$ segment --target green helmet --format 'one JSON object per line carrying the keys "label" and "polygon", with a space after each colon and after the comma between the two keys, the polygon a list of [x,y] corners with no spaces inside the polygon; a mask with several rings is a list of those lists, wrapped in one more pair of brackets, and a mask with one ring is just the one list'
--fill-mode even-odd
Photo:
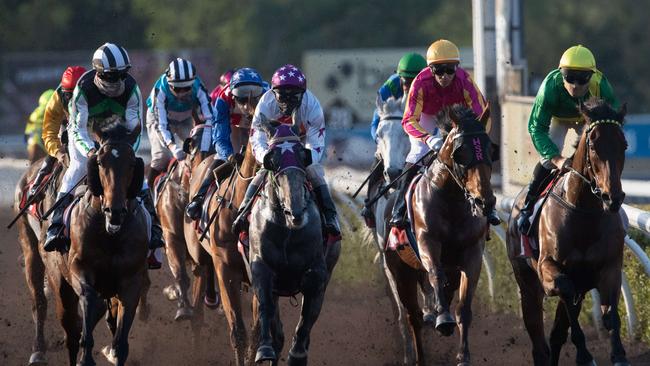
{"label": "green helmet", "polygon": [[417,53],[408,53],[401,58],[398,64],[397,72],[400,77],[411,78],[415,78],[419,72],[427,66],[425,58],[421,55]]}

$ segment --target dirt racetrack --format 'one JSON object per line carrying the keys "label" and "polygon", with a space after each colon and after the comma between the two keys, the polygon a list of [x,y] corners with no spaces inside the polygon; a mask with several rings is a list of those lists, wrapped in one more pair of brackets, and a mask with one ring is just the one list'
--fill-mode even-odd
{"label": "dirt racetrack", "polygon": [[[402,354],[399,337],[394,322],[390,303],[381,285],[348,287],[335,284],[329,288],[322,313],[313,331],[309,357],[311,365],[401,365]],[[160,291],[172,281],[168,268],[164,265],[163,270],[150,272],[153,282],[149,295],[152,313],[147,323],[136,320],[131,331],[129,365],[232,365],[233,361],[225,318],[219,312],[206,309],[204,327],[200,338],[192,342],[193,334],[189,322],[173,322],[175,303],[166,300]],[[0,221],[3,225],[2,241],[0,245],[0,365],[25,365],[30,355],[33,330],[30,302],[19,260],[20,253],[16,230],[6,231],[4,227],[11,217],[10,210],[5,208],[0,213]],[[488,313],[487,307],[475,302],[475,319],[470,336],[473,365],[531,365],[528,336],[518,315]],[[441,338],[429,327],[425,333],[429,364],[438,365],[453,365],[458,337]],[[66,352],[62,343],[62,331],[54,315],[53,305],[50,301],[46,329],[49,350],[47,354],[50,365],[67,365]],[[587,327],[589,347],[599,364],[609,364],[608,340],[598,340],[593,328]],[[626,347],[633,365],[650,365],[650,353],[645,345],[626,342]],[[109,342],[109,331],[101,320],[95,331],[95,359],[99,365],[109,365],[98,351]],[[289,342],[297,319],[298,311],[286,299],[281,302],[286,337]],[[566,345],[561,364],[573,364],[574,350],[573,345]],[[285,344],[283,360],[289,347]]]}

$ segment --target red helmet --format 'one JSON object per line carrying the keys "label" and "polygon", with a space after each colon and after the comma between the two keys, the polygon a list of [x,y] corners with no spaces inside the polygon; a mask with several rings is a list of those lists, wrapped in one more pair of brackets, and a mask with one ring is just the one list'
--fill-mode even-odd
{"label": "red helmet", "polygon": [[81,66],[69,66],[64,72],[62,76],[61,82],[61,86],[64,91],[73,91],[79,78],[86,72],[85,68]]}
{"label": "red helmet", "polygon": [[229,69],[221,75],[219,81],[220,85],[227,86],[229,85],[233,74],[236,71],[233,69]]}

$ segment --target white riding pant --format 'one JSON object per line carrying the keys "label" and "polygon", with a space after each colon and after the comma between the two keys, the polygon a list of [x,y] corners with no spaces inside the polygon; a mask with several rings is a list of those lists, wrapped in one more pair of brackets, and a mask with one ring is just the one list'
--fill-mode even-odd
{"label": "white riding pant", "polygon": [[[584,125],[584,121],[574,122],[560,121],[552,117],[549,131],[549,135],[554,144],[560,149],[560,154],[564,156],[570,156],[575,152],[575,148],[579,142]],[[551,159],[540,158],[540,162],[546,169],[556,169],[557,167],[552,163]],[[573,130],[577,136],[574,141],[572,138],[572,140],[565,144],[565,141],[570,130]],[[568,151],[563,155],[564,150]]]}
{"label": "white riding pant", "polygon": [[[159,171],[165,171],[167,168],[169,163],[173,157],[167,146],[164,146],[163,142],[157,131],[157,121],[152,111],[148,108],[146,116],[146,125],[151,148],[151,160],[150,167]],[[180,121],[172,120],[168,120],[168,126],[177,144],[182,144],[185,139],[189,137],[193,126],[193,120],[190,114],[189,118]]]}
{"label": "white riding pant", "polygon": [[[420,159],[427,153],[431,150],[425,142],[418,138],[413,137],[409,135],[409,139],[411,147],[409,152],[406,158],[406,163],[414,164]],[[430,135],[440,137],[441,139],[441,135],[437,127],[436,122],[434,117],[421,113],[420,126],[426,130]]]}

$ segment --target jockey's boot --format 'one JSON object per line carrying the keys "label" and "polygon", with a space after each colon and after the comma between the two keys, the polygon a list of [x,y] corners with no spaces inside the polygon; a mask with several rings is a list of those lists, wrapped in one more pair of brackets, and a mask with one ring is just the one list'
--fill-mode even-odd
{"label": "jockey's boot", "polygon": [[413,178],[417,175],[418,169],[416,168],[412,168],[414,164],[406,162],[404,169],[405,173],[400,182],[392,211],[392,216],[389,222],[390,226],[402,229],[407,228],[406,210],[407,206],[406,201],[406,194],[409,186]]}
{"label": "jockey's boot", "polygon": [[486,214],[488,223],[494,226],[497,226],[501,224],[501,220],[498,215],[495,207],[488,207],[486,208],[487,216]]}
{"label": "jockey's boot", "polygon": [[151,190],[155,189],[155,178],[163,172],[159,170],[152,167],[150,167],[150,168],[147,175],[147,183]]}
{"label": "jockey's boot", "polygon": [[250,183],[246,191],[245,196],[240,206],[237,218],[233,221],[232,228],[233,233],[237,235],[243,231],[247,231],[249,224],[248,217],[248,213],[252,205],[251,203],[255,195],[259,188],[260,187],[252,182]]}
{"label": "jockey's boot", "polygon": [[55,162],[56,162],[56,158],[51,156],[47,156],[44,160],[36,176],[28,193],[27,197],[27,201],[31,200],[37,193],[43,180],[47,175],[51,173]]}
{"label": "jockey's boot", "polygon": [[520,233],[527,234],[530,229],[530,217],[533,213],[535,204],[538,198],[543,185],[546,180],[551,174],[552,170],[546,168],[540,163],[538,163],[534,170],[532,179],[528,186],[528,191],[518,219],[516,223]]}
{"label": "jockey's boot", "polygon": [[341,233],[337,218],[337,214],[335,205],[330,194],[327,184],[320,185],[322,186],[314,188],[315,197],[319,207],[321,208],[325,221],[325,228],[328,234],[335,236],[339,236]]}
{"label": "jockey's boot", "polygon": [[[368,179],[367,196],[364,201],[364,205],[361,211],[361,216],[363,217],[367,227],[372,228],[376,226],[375,216],[372,208],[367,205],[371,198],[371,195],[374,191],[377,185],[382,179],[382,169],[377,168],[376,171],[372,172]],[[377,165],[379,160],[376,157],[373,166]]]}
{"label": "jockey's boot", "polygon": [[[150,189],[145,189],[140,192],[139,197],[144,207],[150,215],[151,219],[151,230],[149,246],[150,250],[154,251],[165,246],[162,235],[162,230],[159,219],[156,213],[152,198],[151,199]],[[161,264],[154,256],[152,261],[152,255],[148,260],[150,270],[151,269],[156,269],[160,268]]]}
{"label": "jockey's boot", "polygon": [[65,225],[64,224],[64,212],[68,205],[72,202],[74,197],[72,195],[65,192],[59,192],[57,196],[57,201],[59,204],[52,214],[52,217],[50,225],[47,230],[46,239],[43,246],[44,250],[50,252],[56,250],[62,252],[66,252],[69,246],[69,238],[65,237],[64,232]]}
{"label": "jockey's boot", "polygon": [[224,164],[225,161],[220,159],[214,159],[206,174],[197,193],[193,196],[191,200],[186,207],[185,213],[187,217],[191,218],[192,220],[196,220],[200,218],[202,210],[203,203],[208,190],[212,183],[215,179],[215,176],[219,175],[216,169]]}

